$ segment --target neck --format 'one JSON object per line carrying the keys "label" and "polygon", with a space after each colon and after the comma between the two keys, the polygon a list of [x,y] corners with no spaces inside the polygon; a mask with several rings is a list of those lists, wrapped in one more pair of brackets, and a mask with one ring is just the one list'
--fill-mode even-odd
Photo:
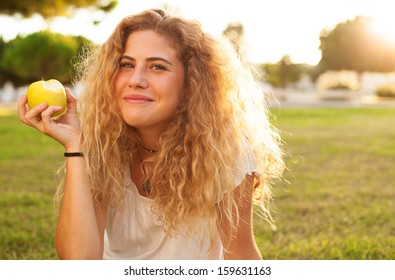
{"label": "neck", "polygon": [[156,153],[159,151],[157,150],[151,149],[146,147],[142,145],[141,146],[143,149],[144,150],[150,153]]}
{"label": "neck", "polygon": [[160,137],[160,133],[156,133],[153,131],[141,130],[137,130],[137,134],[140,140],[141,144],[141,152],[145,154],[149,154],[151,155],[157,152],[158,150],[158,145],[157,141]]}

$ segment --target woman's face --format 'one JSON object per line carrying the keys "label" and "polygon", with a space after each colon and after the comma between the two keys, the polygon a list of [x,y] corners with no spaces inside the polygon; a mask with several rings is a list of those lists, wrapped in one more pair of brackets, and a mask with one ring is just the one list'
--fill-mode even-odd
{"label": "woman's face", "polygon": [[184,68],[178,57],[177,52],[171,45],[169,39],[151,30],[134,31],[128,38],[120,62],[120,69],[115,82],[115,88],[117,100],[123,120],[130,126],[137,128],[137,130],[148,129],[156,131],[160,133],[164,131],[170,122],[176,111],[177,107],[181,100],[184,88]]}

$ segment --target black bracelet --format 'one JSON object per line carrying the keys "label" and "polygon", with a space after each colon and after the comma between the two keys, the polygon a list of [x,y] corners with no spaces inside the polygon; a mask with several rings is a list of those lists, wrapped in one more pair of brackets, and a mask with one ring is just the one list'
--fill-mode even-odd
{"label": "black bracelet", "polygon": [[66,157],[82,157],[84,156],[82,152],[73,152],[69,153],[65,152],[64,155]]}

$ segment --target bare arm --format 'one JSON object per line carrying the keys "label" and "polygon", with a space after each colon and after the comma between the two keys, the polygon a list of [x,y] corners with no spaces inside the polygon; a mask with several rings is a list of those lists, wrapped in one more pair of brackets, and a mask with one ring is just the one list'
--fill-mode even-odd
{"label": "bare arm", "polygon": [[[84,159],[80,157],[67,158],[66,169],[67,167],[64,193],[55,236],[55,244],[58,254],[61,259],[101,259],[103,254],[104,238],[104,232],[106,220],[107,209],[96,202],[93,201],[88,179],[85,173],[85,166]],[[69,150],[72,152],[77,150]]]}
{"label": "bare arm", "polygon": [[[239,216],[240,220],[237,229],[232,239],[231,233],[229,231],[229,223],[225,218],[220,224],[221,239],[224,245],[224,255],[225,259],[244,260],[258,260],[262,259],[261,255],[258,249],[254,238],[252,216],[253,211],[252,198],[252,194],[255,182],[254,175],[247,175],[244,180],[245,183],[236,188],[235,189],[233,194],[236,201],[239,201],[238,205],[239,209]],[[221,204],[219,204],[218,211],[221,211]],[[218,214],[221,218],[221,213]],[[223,213],[222,217],[224,217]]]}
{"label": "bare arm", "polygon": [[[102,259],[104,239],[104,231],[106,220],[106,207],[101,206],[93,201],[90,187],[88,177],[85,171],[85,163],[84,158],[78,157],[67,158],[66,167],[66,174],[63,199],[58,221],[55,237],[55,244],[58,254],[61,259]],[[53,138],[65,147],[66,152],[80,152],[80,122],[77,116],[77,104],[76,99],[72,96],[70,91],[66,88],[67,98],[67,112],[56,120],[49,116],[60,108],[49,106],[44,103],[29,110],[26,105],[27,100],[25,95],[22,97],[18,105],[20,120],[24,123],[35,128],[41,132]]]}

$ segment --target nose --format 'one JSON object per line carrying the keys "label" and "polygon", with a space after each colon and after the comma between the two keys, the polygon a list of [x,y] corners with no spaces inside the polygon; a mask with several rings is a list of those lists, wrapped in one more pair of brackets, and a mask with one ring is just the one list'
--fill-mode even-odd
{"label": "nose", "polygon": [[148,87],[148,83],[146,75],[144,68],[140,68],[136,67],[132,73],[128,81],[128,86],[132,88],[146,88]]}

